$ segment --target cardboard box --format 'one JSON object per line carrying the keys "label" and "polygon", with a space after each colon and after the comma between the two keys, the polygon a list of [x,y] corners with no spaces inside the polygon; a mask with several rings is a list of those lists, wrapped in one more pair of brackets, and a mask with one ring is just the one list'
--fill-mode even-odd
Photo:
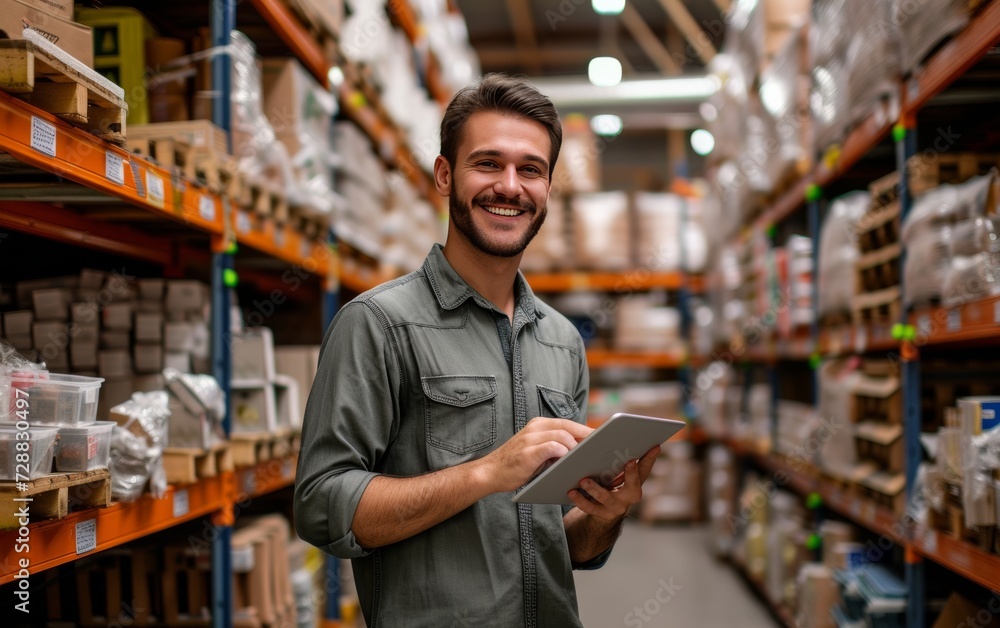
{"label": "cardboard box", "polygon": [[[169,80],[150,85],[148,92],[150,122],[155,123],[179,121],[186,121],[191,118],[189,105],[190,97],[188,80]],[[164,37],[157,37],[145,40],[145,52],[147,66],[156,70],[170,67],[175,59],[186,54],[186,40]]]}
{"label": "cardboard box", "polygon": [[74,5],[72,0],[20,0],[25,4],[30,6],[40,11],[43,11],[52,16],[60,18],[71,22],[74,18]]}
{"label": "cardboard box", "polygon": [[104,331],[100,333],[100,343],[102,348],[106,350],[128,350],[131,346],[130,334],[126,331]]}
{"label": "cardboard box", "polygon": [[163,338],[164,317],[162,313],[158,312],[154,312],[144,313],[140,312],[135,314],[135,339],[137,342],[154,343],[160,343]]}
{"label": "cardboard box", "polygon": [[156,313],[163,314],[163,306],[162,302],[145,300],[139,300],[136,305],[136,312],[143,313]]}
{"label": "cardboard box", "polygon": [[107,379],[103,382],[98,400],[98,420],[103,420],[110,415],[111,409],[129,400],[134,391],[131,377],[119,378]]}
{"label": "cardboard box", "polygon": [[81,343],[74,340],[70,348],[70,364],[74,372],[85,370],[92,370],[98,368],[98,346],[96,341],[92,343]]}
{"label": "cardboard box", "polygon": [[193,349],[194,343],[193,337],[194,333],[193,329],[194,324],[185,322],[167,322],[164,326],[163,344],[166,352],[181,352],[188,353]]}
{"label": "cardboard box", "polygon": [[192,373],[192,363],[190,354],[186,352],[167,352],[164,357],[164,368],[172,368],[182,373]]}
{"label": "cardboard box", "polygon": [[259,379],[269,382],[273,382],[275,375],[275,357],[273,337],[270,329],[265,327],[255,327],[242,334],[233,334],[231,338],[232,362],[233,379]]}
{"label": "cardboard box", "polygon": [[127,350],[105,350],[98,353],[98,371],[101,377],[108,379],[128,379],[131,387],[130,379],[133,373],[131,356]]}
{"label": "cardboard box", "polygon": [[92,323],[79,323],[73,322],[69,324],[69,333],[71,340],[71,344],[77,343],[86,344],[92,344],[97,345],[100,341],[100,330],[99,326],[96,322]]}
{"label": "cardboard box", "polygon": [[64,350],[68,347],[69,341],[66,323],[62,322],[36,322],[32,324],[32,330],[33,346],[40,351],[53,347]]}
{"label": "cardboard box", "polygon": [[114,330],[121,330],[123,331],[132,329],[132,317],[133,307],[131,303],[127,302],[108,303],[102,310],[102,324],[104,328]]}
{"label": "cardboard box", "polygon": [[[163,122],[132,126],[128,127],[129,139],[146,139],[169,138],[189,144],[192,148],[207,148],[220,155],[229,155],[227,135],[224,131],[207,120],[192,120],[180,122]],[[178,279],[168,283],[180,283]]]}
{"label": "cardboard box", "polygon": [[292,160],[305,148],[302,142],[302,137],[318,137],[322,140],[328,139],[331,116],[336,107],[331,94],[322,88],[319,84],[302,66],[296,58],[270,58],[263,61],[262,73],[264,112],[275,131],[277,139],[285,145]]}
{"label": "cardboard box", "polygon": [[23,310],[21,311],[12,311],[3,313],[3,324],[5,336],[9,338],[16,336],[30,336],[32,332],[32,324],[34,320],[34,316],[31,311]]}
{"label": "cardboard box", "polygon": [[34,312],[37,320],[44,321],[67,321],[69,312],[69,305],[72,300],[72,291],[64,288],[53,288],[33,291],[32,296]]}
{"label": "cardboard box", "polygon": [[298,385],[299,405],[300,411],[304,412],[307,400],[313,384],[318,363],[319,346],[280,346],[275,348],[275,360],[277,373],[286,375],[294,378]]}
{"label": "cardboard box", "polygon": [[40,353],[49,372],[66,373],[70,370],[69,355],[67,348],[63,347],[58,348],[52,347],[48,347]]}
{"label": "cardboard box", "polygon": [[71,319],[74,323],[87,324],[92,324],[97,325],[100,321],[100,309],[96,301],[87,301],[85,302],[76,302],[71,305]]}
{"label": "cardboard box", "polygon": [[89,269],[84,269],[80,271],[78,289],[83,290],[102,290],[107,279],[107,272],[99,270]]}
{"label": "cardboard box", "polygon": [[[140,298],[147,301],[161,302],[163,299],[166,282],[164,279],[139,279],[138,286]],[[131,126],[128,130],[130,139],[136,135],[136,129]],[[141,125],[139,129],[143,128]]]}
{"label": "cardboard box", "polygon": [[7,334],[5,338],[16,350],[22,353],[33,348],[33,343],[31,334],[30,333],[26,335],[13,335]]}
{"label": "cardboard box", "polygon": [[201,282],[190,280],[172,280],[167,283],[166,298],[166,310],[174,312],[181,311],[185,312],[202,309],[206,304],[206,292],[205,287]]}
{"label": "cardboard box", "polygon": [[231,388],[232,402],[232,433],[253,433],[274,431],[277,426],[277,413],[274,386],[269,382],[262,379],[246,380],[233,379]]}
{"label": "cardboard box", "polygon": [[135,375],[132,379],[133,392],[146,392],[161,391],[165,389],[165,381],[162,374],[158,373],[156,374]]}
{"label": "cardboard box", "polygon": [[[89,67],[94,67],[93,42],[92,28],[52,15],[48,11],[39,9],[19,0],[0,0],[0,29],[7,33],[12,39],[22,39],[23,20],[58,47]],[[36,5],[40,0],[35,0]]]}
{"label": "cardboard box", "polygon": [[136,344],[133,349],[133,361],[135,372],[144,374],[157,373],[162,371],[164,366],[163,359],[163,347],[159,344]]}
{"label": "cardboard box", "polygon": [[192,323],[192,341],[191,354],[193,359],[203,359],[207,360],[210,356],[211,350],[211,344],[210,331],[208,325],[203,323]]}

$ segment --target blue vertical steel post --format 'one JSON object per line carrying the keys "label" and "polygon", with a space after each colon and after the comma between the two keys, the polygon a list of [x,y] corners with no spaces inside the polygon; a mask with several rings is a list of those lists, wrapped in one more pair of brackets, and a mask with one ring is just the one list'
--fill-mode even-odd
{"label": "blue vertical steel post", "polygon": [[[903,408],[904,428],[907,508],[913,498],[917,470],[922,458],[920,438],[922,426],[919,356],[913,356],[912,360],[902,363]],[[912,199],[908,183],[907,160],[917,152],[917,135],[915,125],[911,123],[895,128],[897,170],[900,174],[900,220],[905,221],[912,207]],[[911,628],[922,628],[925,624],[925,567],[921,559],[906,563],[905,572],[908,590],[907,626]],[[902,247],[900,259],[900,271],[905,268],[907,251]],[[901,323],[906,324],[908,308],[901,308]],[[900,272],[900,288],[905,296],[904,273]]]}
{"label": "blue vertical steel post", "polygon": [[678,373],[678,380],[682,388],[683,414],[687,420],[695,420],[697,413],[691,395],[692,378],[690,357],[693,347],[691,334],[692,328],[691,297],[689,289],[690,273],[688,266],[684,234],[687,226],[688,214],[687,200],[685,199],[681,205],[680,235],[678,244],[679,250],[680,267],[683,277],[678,294],[678,305],[681,323],[681,337],[686,344],[685,351],[685,357]]}
{"label": "blue vertical steel post", "polygon": [[[231,430],[231,353],[228,341],[230,327],[230,308],[229,289],[226,285],[227,270],[231,270],[233,265],[232,255],[225,253],[214,253],[212,275],[212,350],[213,372],[226,394],[226,410],[224,420],[224,429],[227,436]],[[232,527],[220,526],[212,547],[212,585],[213,601],[212,615],[214,628],[230,628],[233,623],[232,563],[231,548]],[[226,132],[231,152],[230,87],[230,66],[228,53],[213,57],[213,90],[217,96],[213,108],[213,123]],[[229,44],[232,31],[235,27],[236,0],[212,0],[210,23],[213,46],[224,46]]]}

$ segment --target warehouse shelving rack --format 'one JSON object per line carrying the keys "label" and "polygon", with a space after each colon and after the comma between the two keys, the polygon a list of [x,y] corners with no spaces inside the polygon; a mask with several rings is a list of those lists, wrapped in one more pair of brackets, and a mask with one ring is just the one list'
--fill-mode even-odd
{"label": "warehouse shelving rack", "polygon": [[[896,146],[895,166],[902,176],[902,216],[913,206],[907,186],[907,160],[917,153],[916,118],[923,107],[982,60],[1000,41],[1000,3],[995,0],[983,7],[964,29],[939,49],[913,76],[899,84],[899,110],[895,120],[880,113],[870,116],[850,133],[837,151],[823,156],[814,170],[799,180],[739,236],[744,243],[752,233],[766,231],[805,208],[813,241],[818,247],[819,213],[823,191],[892,134]],[[748,351],[744,361],[766,365],[771,382],[776,382],[774,363],[780,360],[800,360],[868,352],[892,352],[899,357],[902,374],[907,493],[912,489],[921,452],[920,347],[957,347],[1000,339],[1000,298],[990,297],[951,308],[923,306],[904,313],[898,324],[857,324],[836,330],[821,330],[814,324],[807,342],[799,347],[774,343]],[[818,477],[814,470],[799,468],[775,453],[756,452],[742,443],[723,438],[723,442],[736,456],[788,481],[784,485],[802,496],[819,496],[823,506],[862,527],[887,538],[904,550],[905,577],[908,588],[907,627],[925,627],[925,558],[989,590],[1000,592],[1000,558],[971,544],[924,527],[906,526],[891,512],[843,494],[839,487]],[[778,617],[787,617],[787,610],[769,599]],[[772,407],[772,425],[776,425],[776,407]],[[708,362],[706,357],[694,356],[697,363]],[[773,390],[775,404],[778,390]]]}
{"label": "warehouse shelving rack", "polygon": [[[182,274],[182,260],[211,258],[213,372],[228,394],[231,368],[226,336],[229,326],[229,290],[234,284],[234,257],[240,245],[304,270],[321,281],[322,332],[329,325],[339,306],[341,287],[360,293],[385,279],[345,272],[339,262],[334,233],[308,239],[288,225],[276,225],[208,190],[173,179],[170,172],[151,161],[104,142],[8,94],[0,93],[0,148],[21,163],[61,178],[57,185],[25,185],[0,189],[0,227],[159,265],[174,277]],[[161,500],[145,495],[135,502],[75,512],[62,519],[30,524],[32,574],[77,560],[77,526],[97,526],[95,543],[87,556],[202,517],[210,517],[213,533],[205,542],[211,546],[213,573],[212,617],[214,626],[232,626],[231,531],[241,504],[293,485],[297,460],[294,455],[200,480],[195,484],[169,487]],[[394,123],[355,87],[343,85],[337,91],[343,113],[369,135],[389,167],[399,168],[434,206],[441,207],[427,173],[421,170]],[[343,60],[330,59],[285,5],[275,0],[254,0],[250,2],[299,60],[329,89],[329,71]],[[236,0],[212,0],[209,9],[213,45],[226,46],[236,23]],[[208,242],[208,252],[197,245],[182,244],[124,224],[119,219],[130,217],[159,222]],[[52,125],[56,130],[56,154],[49,157],[31,146],[32,119]],[[329,560],[326,572],[328,591],[327,626],[339,626],[338,562]],[[230,102],[229,57],[222,53],[214,58],[213,85],[222,102]],[[422,31],[407,0],[396,0],[394,19],[415,42]],[[437,61],[428,54],[425,74],[433,97],[446,98]],[[95,203],[116,204],[113,211],[78,213],[59,206],[62,202],[69,205]],[[17,571],[16,562],[9,552],[0,567],[0,585],[12,582]],[[213,122],[228,133],[231,129],[229,107],[215,107]],[[14,548],[17,531],[0,532],[0,542]],[[124,177],[111,176],[107,164],[120,163]],[[267,279],[267,271],[248,270],[246,275]],[[230,407],[224,425],[229,433]]]}

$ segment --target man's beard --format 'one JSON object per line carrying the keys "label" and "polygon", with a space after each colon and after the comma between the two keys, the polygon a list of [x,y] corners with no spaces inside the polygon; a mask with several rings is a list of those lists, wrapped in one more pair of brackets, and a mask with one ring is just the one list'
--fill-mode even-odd
{"label": "man's beard", "polygon": [[[453,193],[449,198],[450,217],[456,227],[472,244],[475,248],[488,255],[499,257],[513,257],[522,253],[538,232],[544,221],[547,211],[544,205],[539,208],[532,203],[524,201],[511,201],[498,196],[482,195],[473,199],[472,203],[461,203]],[[473,204],[481,206],[502,205],[514,205],[527,212],[536,214],[520,239],[512,243],[503,243],[491,241],[487,234],[478,228],[472,218]]]}

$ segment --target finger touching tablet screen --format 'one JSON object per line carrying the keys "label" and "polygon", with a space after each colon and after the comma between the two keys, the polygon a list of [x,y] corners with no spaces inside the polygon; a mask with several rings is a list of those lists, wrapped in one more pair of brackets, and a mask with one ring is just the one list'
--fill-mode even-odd
{"label": "finger touching tablet screen", "polygon": [[583,440],[567,454],[556,461],[517,492],[511,500],[518,503],[557,504],[570,506],[574,505],[567,495],[570,490],[579,488],[580,481],[587,477],[606,486],[622,472],[627,462],[641,457],[652,448],[665,442],[687,425],[682,421],[622,413],[617,413]]}

